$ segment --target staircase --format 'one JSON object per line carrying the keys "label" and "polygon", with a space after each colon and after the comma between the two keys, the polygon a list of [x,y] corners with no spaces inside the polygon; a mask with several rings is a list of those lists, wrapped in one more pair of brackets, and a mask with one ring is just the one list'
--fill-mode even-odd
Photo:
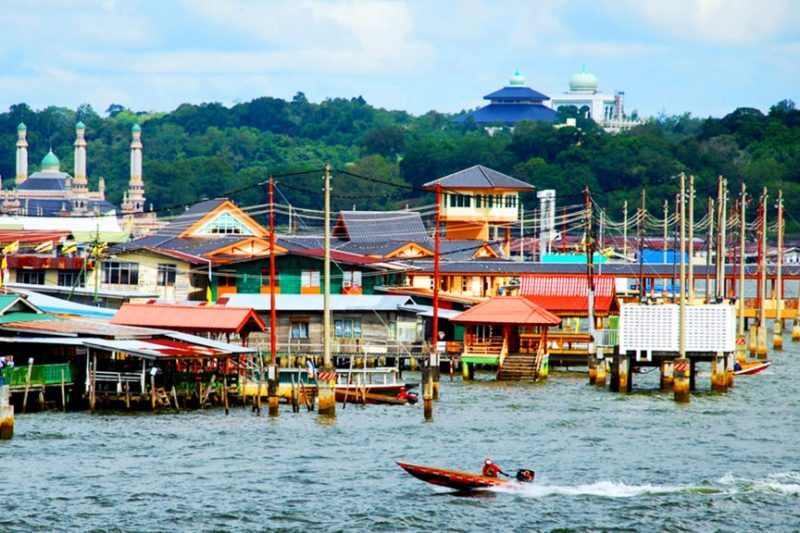
{"label": "staircase", "polygon": [[535,353],[529,354],[509,354],[503,362],[502,366],[498,369],[497,378],[498,381],[511,381],[534,380],[538,378],[540,363],[536,360],[539,356]]}

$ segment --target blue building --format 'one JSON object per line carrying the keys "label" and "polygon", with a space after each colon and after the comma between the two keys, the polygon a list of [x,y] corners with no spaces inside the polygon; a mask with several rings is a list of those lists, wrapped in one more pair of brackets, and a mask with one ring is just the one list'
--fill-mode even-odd
{"label": "blue building", "polygon": [[558,113],[545,104],[549,97],[526,86],[523,76],[517,70],[511,78],[508,85],[484,97],[491,104],[455,118],[453,122],[464,122],[471,119],[477,124],[482,126],[495,125],[502,125],[512,127],[517,123],[524,120],[554,122],[558,120]]}

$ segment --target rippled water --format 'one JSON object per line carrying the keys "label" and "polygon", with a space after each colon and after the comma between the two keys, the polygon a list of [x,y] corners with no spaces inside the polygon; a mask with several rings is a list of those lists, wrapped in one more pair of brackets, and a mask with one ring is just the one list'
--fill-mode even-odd
{"label": "rippled water", "polygon": [[[510,530],[751,531],[757,529],[800,530],[800,348],[786,340],[787,351],[773,355],[773,366],[761,375],[737,378],[734,390],[725,395],[709,393],[708,367],[700,367],[699,389],[689,405],[676,405],[671,394],[657,393],[658,373],[634,374],[634,392],[624,396],[588,385],[585,375],[555,373],[545,385],[493,383],[487,373],[476,384],[443,378],[440,401],[434,404],[434,422],[424,424],[421,406],[337,406],[336,421],[320,421],[315,413],[294,413],[284,404],[279,418],[255,417],[249,409],[235,408],[227,418],[222,410],[153,414],[43,413],[17,416],[14,440],[0,442],[0,485],[3,494],[0,530],[60,529],[101,530],[412,530],[493,531]],[[537,471],[536,483],[523,489],[489,492],[473,497],[458,496],[414,479],[395,465],[395,460],[475,471],[489,455],[507,471],[526,466]]]}

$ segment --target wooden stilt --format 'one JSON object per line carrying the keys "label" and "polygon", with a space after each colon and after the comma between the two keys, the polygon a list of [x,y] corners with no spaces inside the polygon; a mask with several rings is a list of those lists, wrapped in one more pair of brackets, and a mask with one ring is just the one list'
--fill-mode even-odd
{"label": "wooden stilt", "polygon": [[29,358],[26,378],[26,382],[24,391],[23,402],[23,408],[22,410],[23,414],[26,413],[27,400],[30,386],[32,370],[33,362],[33,358]]}
{"label": "wooden stilt", "polygon": [[65,373],[63,368],[62,367],[61,374],[61,389],[62,411],[66,413],[66,404],[65,381]]}
{"label": "wooden stilt", "polygon": [[172,386],[171,391],[174,404],[174,406],[176,413],[180,413],[180,409],[179,405],[175,386]]}
{"label": "wooden stilt", "polygon": [[96,372],[97,360],[96,355],[92,355],[92,363],[90,373],[91,373],[90,386],[90,413],[94,415],[96,408]]}
{"label": "wooden stilt", "polygon": [[130,383],[126,381],[125,386],[125,399],[126,409],[130,411],[131,404],[131,400]]}
{"label": "wooden stilt", "polygon": [[424,367],[422,371],[423,393],[423,400],[424,420],[430,423],[433,419],[433,382],[432,369],[429,367]]}
{"label": "wooden stilt", "polygon": [[156,410],[156,402],[157,400],[155,384],[155,374],[151,372],[150,377],[150,390],[151,410]]}
{"label": "wooden stilt", "polygon": [[227,376],[223,377],[222,391],[223,399],[223,403],[226,415],[230,414],[229,413],[228,393],[227,380]]}

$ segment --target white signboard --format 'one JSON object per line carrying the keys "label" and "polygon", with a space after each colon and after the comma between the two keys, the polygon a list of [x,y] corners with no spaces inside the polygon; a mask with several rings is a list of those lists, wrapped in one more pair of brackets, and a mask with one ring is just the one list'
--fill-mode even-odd
{"label": "white signboard", "polygon": [[[679,352],[678,326],[679,308],[678,304],[652,305],[623,304],[621,308],[619,329],[620,345],[620,354],[630,351],[641,352]],[[725,304],[685,306],[685,339],[687,352],[735,352],[736,323],[734,306]]]}

